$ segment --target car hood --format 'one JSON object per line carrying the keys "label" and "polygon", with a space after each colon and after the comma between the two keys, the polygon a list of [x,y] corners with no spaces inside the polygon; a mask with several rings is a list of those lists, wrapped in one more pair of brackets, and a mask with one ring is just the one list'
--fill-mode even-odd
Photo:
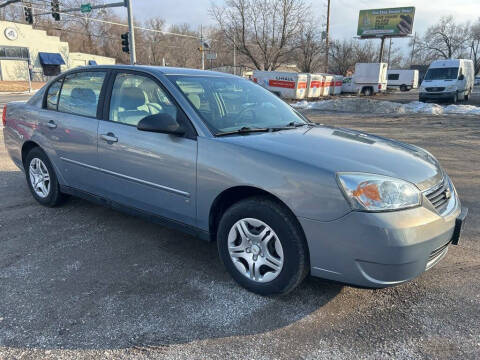
{"label": "car hood", "polygon": [[416,146],[348,129],[323,126],[315,126],[265,133],[253,133],[246,135],[230,136],[219,138],[219,140],[308,164],[334,173],[339,172],[364,172],[396,177],[416,184],[419,189],[423,191],[437,184],[443,177],[443,172],[438,162],[430,153]]}

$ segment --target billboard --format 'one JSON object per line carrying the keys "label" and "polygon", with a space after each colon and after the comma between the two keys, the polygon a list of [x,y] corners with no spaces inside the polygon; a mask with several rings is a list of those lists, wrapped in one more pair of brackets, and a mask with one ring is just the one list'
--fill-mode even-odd
{"label": "billboard", "polygon": [[401,7],[397,8],[373,9],[360,11],[357,31],[357,35],[361,37],[401,36],[405,36],[412,33],[413,24],[415,11],[415,7]]}

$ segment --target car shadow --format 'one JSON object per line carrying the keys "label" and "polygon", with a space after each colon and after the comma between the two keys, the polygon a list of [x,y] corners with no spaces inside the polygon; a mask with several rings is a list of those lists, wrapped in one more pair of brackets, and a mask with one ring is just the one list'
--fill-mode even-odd
{"label": "car shadow", "polygon": [[77,349],[117,349],[135,346],[157,346],[188,342],[196,340],[263,333],[287,326],[320,309],[341,291],[342,285],[309,278],[290,294],[278,297],[264,297],[253,294],[238,286],[225,271],[219,260],[215,243],[204,242],[188,235],[75,198],[70,198],[63,206],[56,208],[45,208],[36,203],[29,192],[23,174],[18,171],[2,171],[0,175],[0,282],[0,346],[20,348]]}

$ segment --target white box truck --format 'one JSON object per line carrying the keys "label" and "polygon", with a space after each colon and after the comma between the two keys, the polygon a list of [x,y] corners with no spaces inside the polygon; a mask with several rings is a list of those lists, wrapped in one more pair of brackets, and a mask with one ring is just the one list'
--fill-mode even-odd
{"label": "white box truck", "polygon": [[473,89],[474,83],[474,70],[473,61],[468,59],[447,59],[445,60],[437,60],[431,63],[426,73],[419,90],[419,101],[424,102],[430,100],[446,100],[455,103],[459,100],[468,101]]}
{"label": "white box truck", "polygon": [[397,70],[389,69],[387,72],[387,88],[394,89],[398,89],[401,91],[408,91],[412,89],[416,89],[418,87],[419,75],[419,70]]}
{"label": "white box truck", "polygon": [[310,99],[314,99],[320,97],[323,90],[323,83],[324,79],[323,75],[319,74],[307,74],[307,92],[306,97]]}
{"label": "white box truck", "polygon": [[280,97],[286,99],[295,99],[297,100],[304,99],[306,95],[307,83],[307,74],[287,72],[264,71],[254,70],[252,77],[253,81]]}
{"label": "white box truck", "polygon": [[387,88],[387,63],[357,63],[355,66],[355,71],[353,75],[352,80],[355,85],[355,92],[368,96],[381,92],[385,92]]}

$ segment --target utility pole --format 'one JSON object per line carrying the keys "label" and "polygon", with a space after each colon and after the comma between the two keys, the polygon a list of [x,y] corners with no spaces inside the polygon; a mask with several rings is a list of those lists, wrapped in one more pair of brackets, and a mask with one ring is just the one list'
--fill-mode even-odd
{"label": "utility pole", "polygon": [[327,14],[326,33],[326,42],[325,61],[325,72],[328,73],[329,52],[329,32],[330,12],[330,0],[328,0],[327,7]]}
{"label": "utility pole", "polygon": [[414,34],[414,37],[412,45],[412,49],[410,61],[410,65],[412,65],[413,61],[415,48],[416,42],[416,31]]}
{"label": "utility pole", "polygon": [[130,61],[131,65],[135,65],[136,63],[135,39],[134,34],[133,12],[132,9],[132,0],[125,0],[125,4],[127,8],[128,16],[129,37],[130,51]]}

